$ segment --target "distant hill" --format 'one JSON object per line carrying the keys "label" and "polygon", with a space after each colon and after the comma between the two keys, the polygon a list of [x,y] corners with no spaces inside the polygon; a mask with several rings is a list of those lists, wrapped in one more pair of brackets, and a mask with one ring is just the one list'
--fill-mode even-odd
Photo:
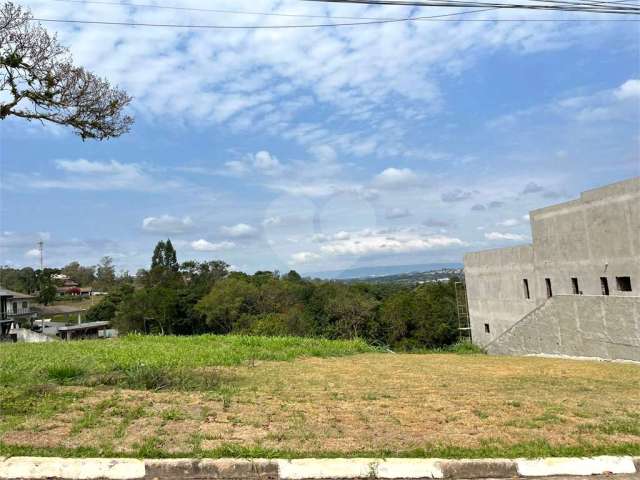
{"label": "distant hill", "polygon": [[341,270],[318,272],[308,274],[304,276],[315,278],[340,280],[365,279],[380,279],[381,277],[394,276],[404,274],[415,274],[432,272],[447,269],[453,269],[457,270],[462,268],[462,264],[458,263],[433,263],[429,264],[406,265],[388,266],[373,266],[359,267]]}

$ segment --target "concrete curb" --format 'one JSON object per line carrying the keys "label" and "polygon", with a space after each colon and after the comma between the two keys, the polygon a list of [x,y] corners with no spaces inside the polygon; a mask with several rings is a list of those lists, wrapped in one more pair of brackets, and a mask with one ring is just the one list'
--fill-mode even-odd
{"label": "concrete curb", "polygon": [[217,479],[277,480],[278,478],[278,464],[271,461],[258,459],[254,460],[232,459],[164,459],[160,460],[144,460],[146,479],[200,478]]}
{"label": "concrete curb", "polygon": [[606,475],[619,474],[640,474],[640,457],[622,456],[601,456],[585,458],[501,459],[465,459],[461,460],[392,458],[388,459],[367,458],[303,459],[286,460],[248,459],[85,459],[37,457],[18,457],[0,458],[0,480],[62,479],[67,480],[153,480],[181,479],[253,480],[374,479],[507,479],[531,477]]}

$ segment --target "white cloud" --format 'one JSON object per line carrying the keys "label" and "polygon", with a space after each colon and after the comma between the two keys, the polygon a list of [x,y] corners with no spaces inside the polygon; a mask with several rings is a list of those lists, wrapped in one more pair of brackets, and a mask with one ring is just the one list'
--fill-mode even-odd
{"label": "white cloud", "polygon": [[446,192],[444,192],[441,196],[442,201],[449,203],[454,202],[458,202],[463,201],[469,199],[473,196],[473,192],[460,189],[456,189]]}
{"label": "white cloud", "polygon": [[503,221],[497,223],[497,225],[501,226],[510,227],[518,225],[520,223],[517,219],[511,218],[510,218]]}
{"label": "white cloud", "polygon": [[[560,22],[543,24],[512,23],[400,22],[341,29],[308,29],[239,31],[193,30],[187,35],[175,29],[100,29],[90,25],[56,26],[64,43],[70,44],[77,61],[101,74],[109,73],[113,82],[122,85],[136,98],[134,108],[146,115],[189,117],[196,121],[227,122],[242,126],[266,125],[284,128],[293,117],[316,103],[327,104],[353,118],[367,118],[375,115],[375,107],[391,99],[410,114],[416,101],[422,101],[421,111],[436,108],[440,100],[439,82],[470,68],[480,52],[502,48],[523,52],[556,49],[592,35],[595,28],[569,29]],[[395,6],[366,7],[331,5],[303,5],[272,0],[260,3],[261,9],[275,13],[344,14],[346,7],[352,15],[366,14],[381,17],[406,16],[406,9]],[[152,10],[128,5],[108,10],[109,19],[137,22],[174,23],[203,23],[202,12]],[[78,19],[95,15],[96,7],[92,5],[51,5],[45,2],[33,1],[36,15]],[[217,14],[216,22],[240,26],[287,24],[301,20],[247,15]],[[370,152],[376,140],[362,141],[360,148]],[[490,12],[473,17],[500,16],[503,12]],[[442,48],[425,49],[423,45],[447,45]],[[448,12],[437,7],[433,13]],[[177,98],[170,92],[182,92]]]}
{"label": "white cloud", "polygon": [[404,208],[397,207],[389,209],[385,213],[385,218],[388,219],[396,219],[405,218],[411,215],[411,214],[408,209]]}
{"label": "white cloud", "polygon": [[617,98],[622,100],[631,99],[640,99],[640,79],[630,79],[620,86],[614,93]]}
{"label": "white cloud", "polygon": [[540,185],[535,182],[529,182],[524,188],[522,192],[522,194],[530,194],[542,192],[544,189],[544,187]]}
{"label": "white cloud", "polygon": [[25,254],[25,257],[34,258],[39,258],[40,254],[40,250],[36,248],[28,250]]}
{"label": "white cloud", "polygon": [[264,173],[268,175],[274,175],[278,173],[282,170],[282,165],[276,157],[271,155],[268,151],[263,150],[256,153],[253,157],[253,164],[255,168]]}
{"label": "white cloud", "polygon": [[87,174],[104,174],[127,175],[135,175],[137,172],[137,165],[128,165],[120,163],[114,160],[107,162],[92,161],[84,159],[79,159],[77,160],[58,160],[55,162],[58,168],[67,172]]}
{"label": "white cloud", "polygon": [[191,248],[194,250],[204,252],[213,252],[228,249],[235,247],[235,245],[233,242],[225,241],[214,243],[208,241],[204,239],[200,239],[190,243]]}
{"label": "white cloud", "polygon": [[226,168],[225,173],[235,176],[241,176],[248,172],[249,168],[247,164],[241,161],[237,160],[228,161],[224,164]]}
{"label": "white cloud", "polygon": [[489,233],[485,233],[484,236],[487,240],[500,240],[519,241],[523,241],[528,239],[525,235],[511,233],[491,232]]}
{"label": "white cloud", "polygon": [[415,185],[417,183],[418,179],[417,175],[409,168],[397,168],[391,167],[384,170],[374,178],[373,183],[376,187],[390,189],[403,188]]}
{"label": "white cloud", "polygon": [[182,186],[176,181],[168,181],[155,176],[141,165],[136,163],[122,163],[115,160],[105,161],[93,161],[81,158],[76,160],[56,160],[55,165],[64,175],[58,178],[50,176],[44,177],[36,173],[28,175],[18,174],[11,175],[16,183],[37,189],[53,189],[94,190],[98,191],[107,190],[159,191]]}
{"label": "white cloud", "polygon": [[408,229],[394,231],[374,230],[364,230],[352,233],[345,239],[334,239],[322,245],[319,250],[326,255],[356,255],[360,256],[376,254],[403,253],[410,253],[455,246],[463,246],[467,244],[458,238],[441,235],[422,235]]}
{"label": "white cloud", "polygon": [[268,217],[262,221],[262,226],[266,227],[277,226],[282,224],[283,223],[283,219],[281,216],[278,215],[274,216]]}
{"label": "white cloud", "polygon": [[142,226],[143,230],[156,233],[169,233],[176,234],[183,233],[192,229],[194,226],[192,219],[188,216],[181,218],[166,214],[158,217],[147,217],[143,219]]}
{"label": "white cloud", "polygon": [[265,149],[254,154],[246,154],[242,159],[236,160],[231,160],[224,163],[224,169],[216,172],[221,175],[227,175],[239,177],[252,173],[263,175],[272,176],[282,173],[286,167],[274,156]]}
{"label": "white cloud", "polygon": [[438,219],[433,218],[429,218],[423,222],[421,223],[425,226],[433,228],[439,227],[440,228],[448,227],[450,226],[450,222]]}
{"label": "white cloud", "polygon": [[292,265],[297,265],[315,262],[321,258],[318,254],[312,252],[308,252],[304,251],[305,252],[299,252],[292,254],[289,264]]}
{"label": "white cloud", "polygon": [[225,234],[232,237],[237,238],[246,238],[255,236],[258,232],[256,228],[250,225],[243,223],[239,223],[232,226],[225,226],[221,227],[221,231]]}

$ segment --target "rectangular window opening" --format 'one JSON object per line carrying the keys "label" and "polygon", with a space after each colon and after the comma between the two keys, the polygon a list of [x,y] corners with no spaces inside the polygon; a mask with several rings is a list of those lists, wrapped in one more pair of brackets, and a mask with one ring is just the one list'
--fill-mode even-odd
{"label": "rectangular window opening", "polygon": [[579,285],[578,279],[576,277],[572,277],[571,279],[572,289],[573,294],[578,295],[580,294]]}
{"label": "rectangular window opening", "polygon": [[621,277],[616,277],[616,282],[617,290],[619,291],[630,292],[632,291],[631,278],[628,276],[623,276]]}
{"label": "rectangular window opening", "polygon": [[549,298],[553,296],[552,288],[551,284],[551,280],[549,278],[545,278],[545,282],[547,295],[547,298]]}
{"label": "rectangular window opening", "polygon": [[524,295],[525,299],[530,299],[530,292],[529,288],[528,279],[524,278],[523,281]]}
{"label": "rectangular window opening", "polygon": [[608,296],[609,294],[609,290],[608,281],[607,277],[600,277],[601,287],[602,295]]}
{"label": "rectangular window opening", "polygon": [[485,333],[489,334],[490,332],[490,327],[488,323],[485,323],[484,325]]}

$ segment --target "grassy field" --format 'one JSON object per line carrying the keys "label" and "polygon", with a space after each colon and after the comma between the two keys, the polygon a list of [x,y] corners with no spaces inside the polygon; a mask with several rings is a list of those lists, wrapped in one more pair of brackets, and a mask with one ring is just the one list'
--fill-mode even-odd
{"label": "grassy field", "polygon": [[534,358],[493,357],[477,354],[456,355],[452,353],[396,354],[378,352],[361,342],[231,336],[171,337],[134,337],[110,341],[0,345],[0,455],[30,454],[96,456],[243,456],[247,457],[354,456],[514,457],[523,456],[611,454],[640,454],[640,367],[635,365]]}

